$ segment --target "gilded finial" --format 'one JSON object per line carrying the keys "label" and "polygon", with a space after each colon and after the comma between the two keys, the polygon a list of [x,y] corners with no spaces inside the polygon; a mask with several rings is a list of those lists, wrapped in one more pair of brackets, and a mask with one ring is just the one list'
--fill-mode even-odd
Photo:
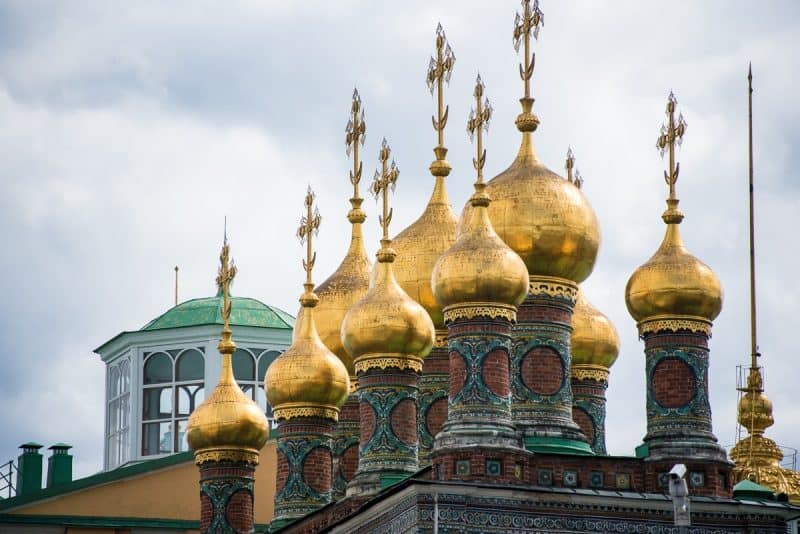
{"label": "gilded finial", "polygon": [[351,113],[346,128],[346,151],[348,158],[352,153],[353,161],[353,169],[349,174],[350,181],[353,186],[353,196],[350,200],[352,208],[348,214],[348,219],[351,224],[363,223],[367,216],[361,208],[363,200],[359,192],[359,185],[362,175],[363,164],[360,158],[359,151],[360,146],[364,147],[366,128],[364,108],[358,90],[354,87],[351,106]]}
{"label": "gilded finial", "polygon": [[531,96],[530,83],[535,65],[535,54],[531,49],[531,37],[537,41],[540,28],[544,23],[543,13],[539,7],[539,0],[534,0],[532,6],[530,0],[522,0],[522,14],[517,12],[514,24],[513,39],[514,48],[518,52],[523,45],[523,62],[519,65],[520,76],[524,83],[524,97],[520,100],[524,111],[516,118],[516,125],[521,132],[530,132],[535,131],[540,121],[532,111],[534,100]]}
{"label": "gilded finial", "polygon": [[393,210],[389,208],[388,197],[389,188],[394,191],[399,174],[399,169],[393,159],[389,165],[389,159],[392,151],[384,137],[379,152],[379,160],[381,163],[381,167],[380,171],[376,170],[371,189],[376,200],[380,197],[382,201],[382,215],[378,216],[382,229],[382,238],[381,240],[382,248],[378,255],[378,260],[382,262],[387,261],[392,262],[395,255],[394,251],[389,248],[391,241],[389,238],[388,228],[391,221]]}
{"label": "gilded finial", "polygon": [[178,304],[178,277],[179,267],[175,265],[174,269],[175,273],[174,296],[174,301],[176,307]]}
{"label": "gilded finial", "polygon": [[221,313],[223,321],[223,326],[220,342],[218,347],[220,354],[231,354],[235,351],[236,346],[232,339],[232,333],[229,323],[231,311],[230,287],[237,272],[237,268],[229,255],[230,251],[226,231],[225,232],[224,240],[220,255],[220,265],[216,279],[216,283],[218,288],[218,292],[223,298]]}
{"label": "gilded finial", "polygon": [[678,99],[670,92],[666,108],[667,123],[662,125],[656,146],[662,158],[667,152],[669,169],[664,171],[665,181],[669,187],[668,208],[661,218],[668,224],[678,224],[683,220],[683,215],[677,207],[678,203],[675,187],[679,174],[680,166],[676,161],[675,148],[676,142],[679,147],[688,126],[681,112],[676,119],[675,114]]}
{"label": "gilded finial", "polygon": [[583,179],[579,171],[575,166],[575,156],[572,147],[568,147],[565,166],[567,173],[567,180],[574,185],[579,189],[581,188],[583,183]]}
{"label": "gilded finial", "polygon": [[306,209],[306,214],[301,217],[299,226],[297,230],[297,236],[302,244],[306,244],[306,258],[302,260],[303,267],[306,273],[306,280],[304,284],[304,293],[300,300],[303,307],[314,307],[318,302],[318,298],[313,292],[314,285],[312,279],[312,273],[316,258],[316,253],[313,249],[313,236],[318,234],[321,218],[318,209],[314,207],[315,194],[309,185],[304,202]]}
{"label": "gilded finial", "polygon": [[485,96],[485,86],[479,74],[478,74],[473,95],[475,99],[475,108],[471,109],[467,125],[467,129],[471,141],[476,140],[476,156],[473,160],[473,165],[477,173],[474,193],[471,199],[472,206],[489,206],[489,198],[485,191],[486,185],[483,180],[483,170],[487,153],[483,145],[483,133],[488,131],[493,109],[489,101]]}
{"label": "gilded finial", "polygon": [[427,86],[432,95],[435,89],[437,94],[437,117],[432,116],[432,125],[438,136],[438,143],[434,151],[437,159],[430,166],[431,173],[435,176],[448,176],[451,170],[451,165],[445,159],[447,151],[444,145],[443,132],[448,120],[449,106],[444,105],[443,87],[444,83],[449,84],[456,58],[448,41],[441,24],[438,24],[436,31],[436,56],[430,58],[426,79]]}

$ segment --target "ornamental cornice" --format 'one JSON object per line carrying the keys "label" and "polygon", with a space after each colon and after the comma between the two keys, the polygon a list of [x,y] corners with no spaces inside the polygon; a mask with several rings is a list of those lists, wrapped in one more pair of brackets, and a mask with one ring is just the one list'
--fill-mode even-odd
{"label": "ornamental cornice", "polygon": [[578,380],[591,380],[602,383],[607,383],[609,378],[609,370],[601,366],[593,365],[577,365],[573,364],[571,367],[571,378]]}
{"label": "ornamental cornice", "polygon": [[641,321],[637,324],[639,332],[639,337],[642,338],[649,334],[653,334],[661,332],[674,332],[686,331],[703,334],[710,338],[711,334],[712,323],[705,318],[694,316],[667,316],[661,315],[648,318]]}
{"label": "ornamental cornice", "polygon": [[322,406],[291,406],[293,407],[277,408],[273,408],[273,417],[277,420],[284,420],[288,421],[302,417],[317,417],[331,420],[337,423],[339,411],[336,407]]}
{"label": "ornamental cornice", "polygon": [[223,462],[246,463],[256,467],[259,463],[259,451],[247,448],[208,448],[195,451],[195,463],[199,466],[211,462]]}
{"label": "ornamental cornice", "polygon": [[529,276],[529,293],[532,297],[541,295],[568,301],[573,305],[577,302],[577,298],[579,289],[577,284],[570,280],[556,277],[540,276]]}
{"label": "ornamental cornice", "polygon": [[371,369],[379,369],[384,370],[390,368],[396,368],[400,370],[410,370],[418,373],[422,373],[422,359],[413,355],[401,354],[370,354],[363,355],[356,359],[354,363],[356,374],[363,373]]}
{"label": "ornamental cornice", "polygon": [[510,322],[516,322],[516,306],[498,303],[484,302],[474,302],[470,303],[458,304],[449,306],[443,309],[445,325],[460,320],[470,320],[478,318],[500,319],[504,319]]}

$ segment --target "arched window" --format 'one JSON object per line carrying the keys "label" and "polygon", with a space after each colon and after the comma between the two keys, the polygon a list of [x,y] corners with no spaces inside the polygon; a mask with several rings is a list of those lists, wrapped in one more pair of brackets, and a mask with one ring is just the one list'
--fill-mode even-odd
{"label": "arched window", "polygon": [[181,350],[162,351],[145,354],[144,369],[144,383],[142,395],[142,456],[162,454],[189,450],[185,437],[188,416],[204,399],[204,361],[203,348],[189,348]]}
{"label": "arched window", "polygon": [[128,461],[130,433],[130,363],[128,359],[124,359],[111,365],[108,369],[107,416],[107,464],[109,469],[119,466]]}

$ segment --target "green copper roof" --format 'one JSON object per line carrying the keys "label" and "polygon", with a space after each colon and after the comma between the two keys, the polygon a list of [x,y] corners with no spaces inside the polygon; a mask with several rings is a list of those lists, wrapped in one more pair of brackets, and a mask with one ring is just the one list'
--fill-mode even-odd
{"label": "green copper roof", "polygon": [[[146,331],[194,326],[211,325],[222,325],[221,309],[222,295],[212,297],[193,299],[179,304],[145,325],[141,330]],[[290,315],[282,310],[267,305],[255,299],[243,297],[231,297],[232,305],[230,324],[234,326],[249,326],[282,329],[293,329],[295,319]]]}
{"label": "green copper roof", "polygon": [[749,480],[745,479],[736,484],[733,488],[733,497],[738,499],[749,498],[764,500],[775,500],[776,496],[772,489],[761,485]]}

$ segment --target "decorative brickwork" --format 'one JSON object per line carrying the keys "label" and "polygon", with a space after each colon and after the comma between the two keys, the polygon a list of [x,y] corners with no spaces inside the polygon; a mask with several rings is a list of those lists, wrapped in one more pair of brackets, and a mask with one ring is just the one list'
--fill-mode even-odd
{"label": "decorative brickwork", "polygon": [[577,378],[574,374],[571,380],[573,393],[573,420],[578,424],[595,454],[603,455],[607,454],[605,439],[606,402],[605,393],[609,383],[604,379],[600,380],[592,378]]}
{"label": "decorative brickwork", "polygon": [[647,398],[647,433],[644,439],[649,449],[649,461],[679,461],[685,464],[694,459],[714,460],[727,463],[726,453],[718,444],[712,432],[711,413],[708,391],[708,364],[709,358],[708,339],[704,332],[666,332],[650,333],[644,336],[646,360]]}
{"label": "decorative brickwork", "polygon": [[253,508],[254,466],[245,462],[211,462],[200,464],[200,487],[201,499],[200,530],[203,534],[208,533],[236,534],[253,532],[254,523]]}
{"label": "decorative brickwork", "polygon": [[562,443],[567,443],[572,450],[590,453],[586,438],[572,418],[573,395],[570,381],[567,375],[571,362],[570,342],[572,329],[571,321],[577,287],[571,281],[550,278],[542,279],[531,276],[531,292],[520,306],[517,315],[518,319],[513,331],[511,370],[512,413],[514,424],[525,438],[526,447],[540,452],[537,443],[555,438]]}
{"label": "decorative brickwork", "polygon": [[[332,499],[337,500],[345,496],[347,484],[352,478],[357,464],[357,450],[360,437],[359,430],[359,424],[360,418],[358,397],[356,393],[351,393],[340,410],[339,419],[334,428],[333,435],[333,470]],[[343,465],[349,461],[344,459],[349,450],[352,457],[355,450],[355,465]]]}
{"label": "decorative brickwork", "polygon": [[348,486],[348,495],[366,496],[381,490],[382,479],[412,474],[418,470],[418,449],[416,411],[418,392],[418,373],[410,369],[386,368],[370,368],[358,374],[358,390],[361,419],[361,439],[359,445],[358,469],[354,478]]}
{"label": "decorative brickwork", "polygon": [[331,419],[312,417],[300,417],[292,420],[280,420],[279,425],[279,433],[277,442],[278,472],[276,479],[275,511],[272,523],[279,526],[287,522],[303,516],[331,502],[332,496],[332,435],[334,423]]}
{"label": "decorative brickwork", "polygon": [[[423,362],[423,372],[419,379],[419,385],[417,429],[419,442],[419,464],[420,468],[430,465],[430,455],[433,448],[435,435],[439,432],[447,414],[447,397],[449,389],[449,354],[446,344],[440,346],[438,342]],[[437,340],[446,336],[446,331],[437,331],[436,336]]]}
{"label": "decorative brickwork", "polygon": [[487,388],[495,395],[499,397],[507,397],[510,395],[509,374],[509,353],[507,347],[504,347],[495,349],[485,356],[482,366],[482,375]]}

